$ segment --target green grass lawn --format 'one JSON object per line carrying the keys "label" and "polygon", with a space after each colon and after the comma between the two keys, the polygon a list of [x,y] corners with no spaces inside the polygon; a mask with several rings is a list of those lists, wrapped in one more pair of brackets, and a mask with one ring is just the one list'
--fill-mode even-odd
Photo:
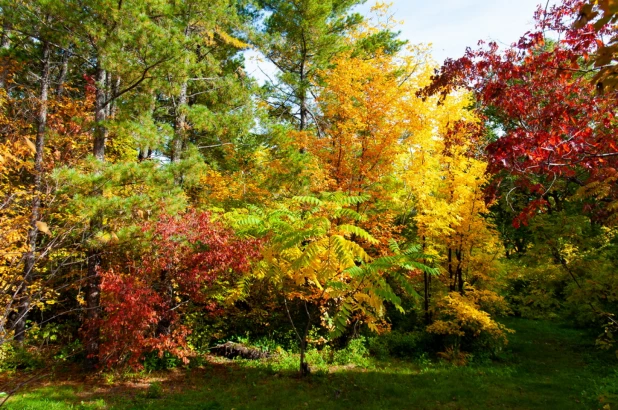
{"label": "green grass lawn", "polygon": [[204,368],[160,374],[150,379],[112,385],[59,381],[18,393],[6,405],[10,409],[182,409],[431,409],[575,409],[618,408],[618,376],[615,356],[598,352],[594,347],[593,338],[582,331],[564,327],[555,323],[510,318],[506,324],[517,331],[510,338],[508,350],[501,361],[457,367],[442,363],[393,361],[374,361],[366,368],[341,367],[300,380],[292,373],[276,372],[266,363],[248,365],[241,362],[216,364],[209,364]]}

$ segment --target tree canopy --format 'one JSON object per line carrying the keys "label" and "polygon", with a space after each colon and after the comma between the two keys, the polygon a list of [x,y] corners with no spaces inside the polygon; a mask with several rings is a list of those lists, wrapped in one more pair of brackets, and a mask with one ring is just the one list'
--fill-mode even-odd
{"label": "tree canopy", "polygon": [[[360,0],[159,1],[0,0],[0,349],[30,349],[43,339],[53,358],[71,346],[86,370],[142,368],[159,359],[188,364],[210,351],[225,350],[240,340],[271,340],[299,354],[301,375],[310,374],[310,349],[334,352],[363,336],[405,333],[426,342],[434,356],[462,365],[476,354],[496,358],[508,343],[511,330],[500,322],[500,316],[561,317],[601,333],[596,344],[613,350],[618,308],[618,230],[618,161],[616,1],[567,0],[536,10],[534,28],[509,47],[484,42],[440,66],[431,59],[431,47],[402,40],[387,5],[377,4],[368,17],[354,12]],[[244,53],[251,48],[260,53],[278,70],[262,86],[245,71]]]}

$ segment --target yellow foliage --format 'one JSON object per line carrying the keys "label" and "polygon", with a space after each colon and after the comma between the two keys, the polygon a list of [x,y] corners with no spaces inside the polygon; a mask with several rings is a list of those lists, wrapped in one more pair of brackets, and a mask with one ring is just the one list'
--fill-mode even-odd
{"label": "yellow foliage", "polygon": [[[346,221],[350,211],[348,197],[338,194],[326,194],[324,201],[314,197],[299,197],[286,208],[281,208],[261,216],[227,215],[237,222],[238,228],[252,226],[269,232],[269,240],[262,250],[262,260],[256,264],[250,279],[270,282],[288,300],[298,300],[310,303],[322,312],[321,322],[328,330],[342,330],[351,318],[361,321],[373,330],[378,331],[383,328],[384,302],[389,289],[377,270],[364,270],[361,266],[374,260],[363,247],[376,244],[377,240],[361,228]],[[232,291],[231,298],[243,297],[243,285]],[[335,318],[329,317],[327,312],[338,311]]]}
{"label": "yellow foliage", "polygon": [[[12,98],[6,95],[5,89],[0,89],[0,126],[3,130],[0,140],[0,305],[5,313],[16,307],[12,298],[23,278],[23,257],[28,250],[27,237],[30,226],[33,196],[34,154],[35,150],[33,125],[34,121],[30,116],[32,100]],[[91,143],[90,139],[91,101],[87,98],[83,100],[51,98],[48,102],[47,132],[44,150],[43,173],[44,182],[57,163],[69,166],[74,165],[90,153]],[[58,216],[65,221],[75,216],[58,211],[56,204],[62,202],[53,190],[53,184],[47,185],[49,190],[40,196],[43,214],[40,219],[49,221]],[[36,279],[28,288],[29,293],[36,296],[32,301],[32,306],[42,309],[54,303],[57,294]],[[39,230],[48,235],[52,233],[45,222],[39,221],[35,223]],[[39,273],[45,272],[46,267],[37,267]],[[6,320],[2,314],[0,320]]]}
{"label": "yellow foliage", "polygon": [[[309,151],[314,154],[326,175],[320,190],[339,191],[352,195],[367,195],[372,199],[356,209],[368,217],[361,225],[375,236],[384,245],[398,233],[393,222],[399,211],[393,206],[399,181],[395,178],[396,158],[407,149],[402,140],[424,128],[419,110],[420,100],[413,95],[424,80],[429,78],[430,66],[425,63],[427,51],[424,47],[411,48],[404,53],[393,55],[378,50],[370,56],[357,55],[351,50],[340,54],[334,58],[332,67],[319,74],[323,81],[323,89],[318,101],[322,113],[321,130],[307,146]],[[375,32],[375,26],[364,25],[350,37],[351,44]],[[380,254],[386,253],[385,246],[379,246],[375,251]],[[381,4],[380,9],[384,11],[386,6]]]}
{"label": "yellow foliage", "polygon": [[244,42],[236,37],[232,36],[221,28],[216,28],[215,33],[222,39],[225,44],[230,45],[234,47],[240,49],[249,48],[252,46],[249,44]]}
{"label": "yellow foliage", "polygon": [[416,88],[417,62],[412,56],[396,57],[379,52],[372,58],[364,58],[348,52],[335,57],[332,68],[321,74],[325,79],[325,88],[320,98],[320,102],[326,127],[322,136],[316,137],[308,147],[320,159],[331,176],[330,189],[343,191],[350,194],[386,195],[380,189],[380,183],[393,172],[393,160],[405,147],[399,142],[404,135],[417,132],[422,126],[419,120],[416,98],[410,98]]}
{"label": "yellow foliage", "polygon": [[[0,284],[0,305],[4,311],[12,302],[12,296],[22,275],[22,257],[27,250],[26,242],[29,225],[29,213],[32,200],[32,193],[28,181],[24,176],[29,175],[33,171],[32,151],[25,138],[29,125],[19,119],[8,119],[5,114],[6,106],[13,102],[7,97],[4,89],[0,89],[0,125],[6,132],[0,140],[0,153],[3,159],[0,163]],[[3,314],[0,318],[0,326],[3,330],[5,325],[1,321],[6,319]],[[0,334],[0,339],[7,335]]]}
{"label": "yellow foliage", "polygon": [[422,114],[422,129],[406,140],[407,152],[400,155],[398,162],[404,183],[403,195],[413,198],[414,219],[426,252],[438,255],[448,273],[448,285],[452,290],[461,285],[458,279],[460,275],[465,282],[491,281],[499,269],[498,262],[504,251],[497,232],[484,216],[488,213],[488,206],[485,201],[483,187],[488,183],[487,162],[475,156],[480,147],[472,139],[470,134],[478,124],[478,120],[467,107],[471,104],[470,94],[460,93],[448,97],[441,106],[432,101],[428,101],[418,109]]}
{"label": "yellow foliage", "polygon": [[505,302],[501,297],[495,294],[491,295],[489,291],[479,293],[472,291],[463,295],[457,292],[451,292],[438,302],[438,308],[440,312],[440,319],[436,321],[427,327],[427,331],[434,334],[447,335],[462,337],[467,336],[476,338],[484,334],[488,335],[493,339],[505,344],[507,343],[506,333],[514,332],[492,319],[489,313],[481,309],[481,303],[496,302],[501,305]]}
{"label": "yellow foliage", "polygon": [[[593,198],[598,201],[609,198],[615,198],[615,192],[618,180],[618,171],[611,167],[599,170],[596,176],[599,180],[590,182],[584,186],[580,187],[573,197],[575,199],[582,199]],[[618,225],[618,201],[612,200],[604,207],[609,214],[607,218],[607,223],[612,226]]]}

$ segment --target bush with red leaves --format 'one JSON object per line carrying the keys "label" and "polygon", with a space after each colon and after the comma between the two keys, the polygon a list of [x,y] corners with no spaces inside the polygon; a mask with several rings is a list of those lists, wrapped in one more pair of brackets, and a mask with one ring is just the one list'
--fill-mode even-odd
{"label": "bush with red leaves", "polygon": [[159,354],[170,353],[186,361],[188,350],[185,338],[191,331],[182,324],[183,314],[190,308],[214,311],[216,304],[209,296],[209,290],[216,280],[222,278],[232,279],[249,269],[251,261],[258,258],[260,242],[256,240],[238,238],[233,231],[218,222],[213,222],[208,212],[190,211],[178,216],[165,216],[144,226],[144,233],[151,238],[150,252],[138,261],[134,261],[126,267],[110,269],[102,273],[101,300],[103,315],[98,324],[101,340],[99,357],[101,365],[107,367],[127,365],[137,369],[141,367],[145,355],[153,351]]}

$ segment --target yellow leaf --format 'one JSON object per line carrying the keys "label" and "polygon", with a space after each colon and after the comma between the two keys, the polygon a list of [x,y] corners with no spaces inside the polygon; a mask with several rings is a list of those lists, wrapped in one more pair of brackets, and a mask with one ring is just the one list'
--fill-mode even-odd
{"label": "yellow leaf", "polygon": [[96,236],[96,238],[99,242],[103,244],[107,244],[109,243],[111,239],[111,235],[107,233],[105,233],[99,232]]}
{"label": "yellow leaf", "polygon": [[36,153],[36,148],[35,144],[26,137],[24,137],[24,139],[29,149],[34,153]]}
{"label": "yellow leaf", "polygon": [[48,225],[44,222],[40,221],[36,221],[36,223],[35,224],[38,230],[46,234],[51,236],[51,232],[48,227]]}
{"label": "yellow leaf", "polygon": [[227,44],[237,48],[247,48],[252,46],[230,35],[224,31],[216,27],[215,31],[223,41]]}

